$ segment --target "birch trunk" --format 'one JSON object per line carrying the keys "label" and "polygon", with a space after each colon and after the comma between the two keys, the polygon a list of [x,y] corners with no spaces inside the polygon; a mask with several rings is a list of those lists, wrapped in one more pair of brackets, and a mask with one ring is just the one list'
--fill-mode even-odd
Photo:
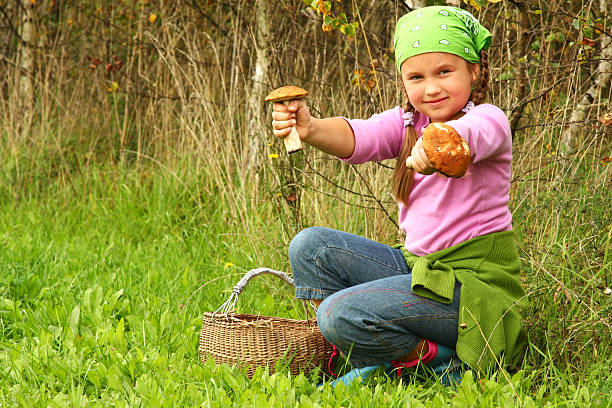
{"label": "birch trunk", "polygon": [[425,0],[404,0],[404,3],[412,10],[419,8],[422,8],[427,6],[427,1]]}
{"label": "birch trunk", "polygon": [[267,79],[269,74],[271,47],[270,48],[271,34],[269,22],[271,10],[269,0],[256,0],[256,26],[253,35],[256,54],[256,60],[254,72],[251,78],[252,85],[248,105],[248,116],[250,117],[248,127],[247,156],[247,169],[250,171],[258,168],[261,161],[261,148],[266,128],[263,124],[266,119],[262,117],[264,110],[264,100],[265,94],[269,87]]}
{"label": "birch trunk", "polygon": [[19,123],[18,125],[19,133],[23,139],[28,134],[31,127],[32,113],[34,101],[33,82],[36,41],[36,31],[34,11],[35,4],[30,0],[21,0],[21,5],[23,14],[21,24],[21,44],[19,50],[19,59],[18,64],[20,69],[17,72],[17,87],[18,91],[17,100],[18,109],[16,119]]}
{"label": "birch trunk", "polygon": [[[577,145],[577,139],[582,128],[581,124],[587,116],[592,105],[597,102],[602,95],[605,95],[605,91],[610,89],[610,84],[612,80],[612,38],[606,34],[602,34],[600,43],[601,59],[598,65],[592,85],[583,96],[580,102],[573,111],[569,121],[569,125],[564,131],[561,138],[561,142],[567,151],[573,151]],[[612,14],[612,4],[606,0],[600,0],[600,10],[603,16],[603,21],[608,21]],[[609,31],[610,27],[605,27]]]}

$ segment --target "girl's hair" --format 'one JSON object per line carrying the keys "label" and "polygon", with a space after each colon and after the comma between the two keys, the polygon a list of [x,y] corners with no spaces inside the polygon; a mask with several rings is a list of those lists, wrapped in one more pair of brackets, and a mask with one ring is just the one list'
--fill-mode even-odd
{"label": "girl's hair", "polygon": [[[397,160],[393,177],[393,190],[396,200],[400,201],[407,205],[411,189],[413,184],[414,170],[410,169],[406,167],[406,160],[410,155],[413,148],[418,138],[413,126],[406,127],[406,133],[400,154]],[[470,99],[477,105],[483,103],[486,99],[489,86],[489,77],[490,75],[488,61],[488,54],[485,50],[481,51],[480,75],[472,90]],[[405,88],[402,83],[403,93],[403,107],[405,112],[414,112],[414,108],[410,103]]]}

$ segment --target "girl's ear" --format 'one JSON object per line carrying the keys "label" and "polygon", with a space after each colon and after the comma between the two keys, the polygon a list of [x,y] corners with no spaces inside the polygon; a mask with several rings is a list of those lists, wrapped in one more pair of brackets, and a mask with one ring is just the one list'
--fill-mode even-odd
{"label": "girl's ear", "polygon": [[476,63],[471,63],[472,81],[473,82],[479,81],[478,80],[480,76],[480,64]]}

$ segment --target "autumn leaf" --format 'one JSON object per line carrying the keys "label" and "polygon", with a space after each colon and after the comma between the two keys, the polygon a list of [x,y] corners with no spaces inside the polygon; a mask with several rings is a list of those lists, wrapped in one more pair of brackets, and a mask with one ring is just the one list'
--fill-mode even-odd
{"label": "autumn leaf", "polygon": [[150,14],[148,18],[148,21],[151,23],[155,23],[155,22],[157,19],[157,15],[155,14]]}
{"label": "autumn leaf", "polygon": [[376,83],[373,79],[368,79],[365,84],[365,88],[369,91],[373,91],[371,90],[375,87]]}
{"label": "autumn leaf", "polygon": [[593,40],[585,37],[585,38],[582,39],[581,44],[585,46],[592,47],[597,43]]}
{"label": "autumn leaf", "polygon": [[87,58],[90,62],[90,70],[94,71],[97,67],[97,66],[101,64],[102,62],[100,58],[96,57],[87,56]]}
{"label": "autumn leaf", "polygon": [[605,126],[609,126],[612,125],[612,112],[607,112],[600,118],[600,122]]}
{"label": "autumn leaf", "polygon": [[297,196],[295,192],[293,192],[287,196],[286,199],[289,202],[295,202],[297,200]]}
{"label": "autumn leaf", "polygon": [[360,69],[361,70],[355,70],[353,71],[353,75],[352,82],[354,86],[359,86],[362,84],[364,71]]}

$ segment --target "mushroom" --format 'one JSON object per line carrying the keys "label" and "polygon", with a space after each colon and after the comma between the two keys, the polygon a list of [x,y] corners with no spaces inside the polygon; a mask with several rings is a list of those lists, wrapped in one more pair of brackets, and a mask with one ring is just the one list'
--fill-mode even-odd
{"label": "mushroom", "polygon": [[[444,175],[455,178],[462,177],[467,171],[471,159],[469,146],[466,140],[460,136],[454,128],[448,125],[436,122],[429,125],[423,130],[422,139],[422,143],[426,154],[434,169]],[[411,156],[406,159],[406,166],[410,168],[414,168],[414,158]]]}
{"label": "mushroom", "polygon": [[[309,94],[307,90],[294,86],[286,86],[275,89],[265,99],[266,102],[281,102],[288,107],[289,101],[304,98]],[[302,150],[301,140],[296,128],[293,125],[289,134],[283,139],[285,144],[286,150],[289,154]]]}

